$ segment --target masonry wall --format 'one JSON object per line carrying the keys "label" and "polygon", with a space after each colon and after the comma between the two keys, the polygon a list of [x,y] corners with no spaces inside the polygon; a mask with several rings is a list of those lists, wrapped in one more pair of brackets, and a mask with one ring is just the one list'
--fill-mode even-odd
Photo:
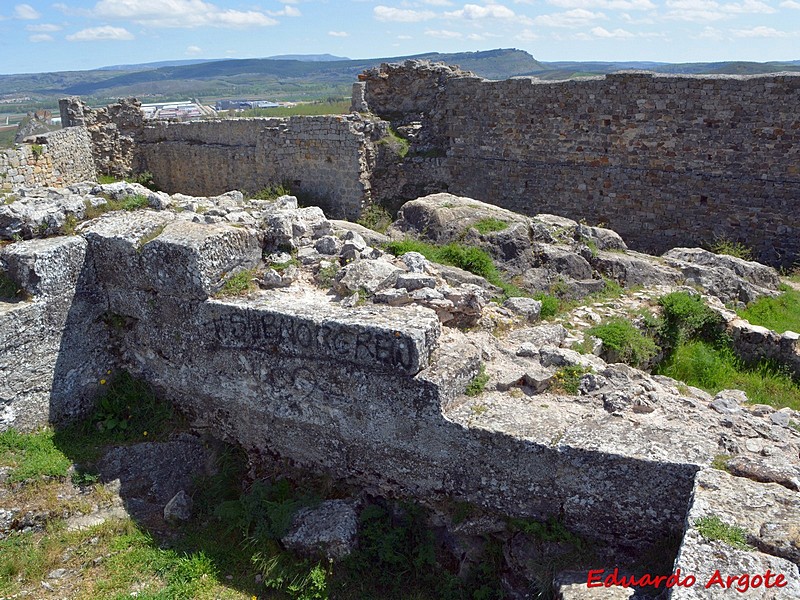
{"label": "masonry wall", "polygon": [[208,121],[181,123],[158,122],[144,127],[137,144],[137,169],[151,171],[157,185],[165,191],[199,195],[214,195],[233,189],[255,192],[269,185],[285,184],[295,193],[324,208],[329,216],[358,219],[362,206],[370,201],[369,171],[374,160],[368,138],[373,125],[355,116],[325,116]]}
{"label": "masonry wall", "polygon": [[94,180],[96,175],[91,143],[88,132],[82,128],[68,128],[37,136],[33,139],[34,143],[26,143],[0,152],[0,184],[3,190],[10,190],[16,186],[45,186],[64,187],[81,181]]}
{"label": "masonry wall", "polygon": [[[751,245],[759,261],[790,265],[800,254],[800,126],[800,76],[664,76],[634,72],[570,82],[542,82],[529,79],[485,81],[451,69],[449,73],[416,63],[381,67],[366,74],[365,100],[373,111],[399,125],[415,121],[422,124],[406,160],[428,161],[429,167],[412,169],[421,182],[437,182],[443,191],[464,195],[528,214],[547,212],[608,224],[637,249],[660,252],[675,246],[704,244],[722,236]],[[376,200],[397,204],[396,166],[388,166],[385,179],[373,179]],[[417,105],[409,105],[405,92],[414,73],[425,86]],[[424,158],[432,154],[443,155],[444,159]]]}

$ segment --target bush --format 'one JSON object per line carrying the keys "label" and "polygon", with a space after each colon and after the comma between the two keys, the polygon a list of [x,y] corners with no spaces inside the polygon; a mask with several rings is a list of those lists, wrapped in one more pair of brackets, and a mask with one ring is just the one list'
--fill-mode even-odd
{"label": "bush", "polygon": [[747,246],[745,244],[722,237],[723,238],[718,238],[710,248],[711,251],[717,254],[721,254],[728,255],[745,260],[752,260],[752,250]]}
{"label": "bush", "polygon": [[625,363],[637,367],[645,365],[658,353],[659,348],[653,339],[645,335],[629,321],[623,318],[614,318],[605,323],[587,330],[586,335],[597,337],[602,340],[604,349],[610,360]]}
{"label": "bush", "polygon": [[592,371],[590,369],[580,365],[569,365],[558,370],[554,375],[549,388],[555,392],[562,392],[571,395],[577,395],[579,391],[580,382],[583,375]]}
{"label": "bush", "polygon": [[380,233],[385,233],[393,221],[391,214],[385,207],[377,204],[372,204],[363,211],[356,223]]}
{"label": "bush", "polygon": [[746,533],[744,529],[724,523],[718,516],[701,517],[693,524],[698,532],[705,538],[712,541],[717,540],[721,541],[735,548],[742,550],[753,550],[746,542]]}
{"label": "bush", "polygon": [[686,292],[673,292],[660,298],[659,303],[663,309],[663,323],[659,334],[664,345],[670,350],[687,340],[698,338],[715,343],[721,343],[724,329],[724,322],[721,316],[708,307],[700,296],[690,294]]}
{"label": "bush", "polygon": [[254,193],[251,197],[251,199],[260,200],[275,200],[281,196],[292,195],[291,191],[288,186],[281,184],[271,184]]}

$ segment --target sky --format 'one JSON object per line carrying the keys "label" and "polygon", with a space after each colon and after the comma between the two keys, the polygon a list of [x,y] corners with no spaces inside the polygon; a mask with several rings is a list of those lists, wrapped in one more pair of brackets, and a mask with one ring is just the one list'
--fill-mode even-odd
{"label": "sky", "polygon": [[251,58],[285,54],[331,54],[353,58],[395,57],[435,51],[455,52],[510,48],[524,49],[539,60],[699,62],[731,60],[800,60],[800,0],[515,0],[463,2],[458,0],[205,0],[67,0],[60,2],[33,0],[24,3],[2,0],[0,4],[0,74],[92,69],[103,66],[195,58]]}

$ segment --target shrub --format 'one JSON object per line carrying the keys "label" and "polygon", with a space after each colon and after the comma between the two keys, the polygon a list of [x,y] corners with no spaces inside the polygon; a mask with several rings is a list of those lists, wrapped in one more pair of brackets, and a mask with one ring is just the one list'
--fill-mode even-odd
{"label": "shrub", "polygon": [[281,184],[271,184],[266,186],[253,194],[250,198],[257,200],[275,200],[281,196],[292,195],[291,191],[288,186]]}
{"label": "shrub", "polygon": [[385,207],[377,204],[372,204],[363,211],[356,223],[380,233],[385,233],[393,221],[391,214]]}
{"label": "shrub", "polygon": [[690,339],[699,338],[715,343],[721,341],[724,325],[723,318],[707,306],[700,296],[690,294],[686,292],[673,292],[660,298],[659,303],[663,309],[663,324],[659,334],[664,344],[670,350],[682,342]]}
{"label": "shrub", "polygon": [[590,328],[585,334],[601,339],[610,359],[615,359],[619,362],[623,362],[637,367],[644,365],[658,353],[659,348],[653,339],[645,335],[629,321],[623,318],[614,318],[603,324]]}
{"label": "shrub", "polygon": [[34,158],[38,160],[43,154],[44,150],[43,146],[39,144],[31,144],[30,148],[32,154]]}
{"label": "shrub", "polygon": [[747,246],[740,242],[734,241],[724,237],[722,237],[715,240],[710,249],[713,253],[727,255],[746,260],[752,260],[752,250]]}

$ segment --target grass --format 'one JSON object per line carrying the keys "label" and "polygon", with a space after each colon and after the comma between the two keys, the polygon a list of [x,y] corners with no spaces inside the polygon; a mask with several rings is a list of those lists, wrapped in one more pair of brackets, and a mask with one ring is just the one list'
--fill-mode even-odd
{"label": "grass", "polygon": [[729,472],[728,462],[733,456],[726,454],[716,454],[711,464],[712,468],[723,471]]}
{"label": "grass", "polygon": [[668,350],[676,347],[683,342],[693,339],[701,339],[716,343],[722,342],[721,337],[724,327],[724,322],[721,316],[708,307],[700,296],[682,292],[673,292],[660,298],[659,303],[662,308],[662,323],[659,335],[663,344]]}
{"label": "grass", "polygon": [[787,331],[800,332],[800,291],[785,287],[782,294],[775,298],[763,297],[751,303],[744,309],[737,311],[740,316],[755,325],[759,325],[780,333]]}
{"label": "grass", "polygon": [[[389,242],[386,247],[387,251],[397,256],[413,251],[422,254],[430,261],[451,266],[455,266],[485,278],[488,282],[502,289],[505,297],[520,296],[528,296],[528,293],[502,278],[490,255],[482,249],[454,242],[443,245],[436,245],[413,239]],[[542,318],[545,318],[544,305]]]}
{"label": "grass", "polygon": [[702,517],[695,521],[694,525],[698,532],[706,539],[712,541],[718,540],[740,550],[750,550],[754,549],[747,544],[746,533],[744,529],[724,523],[718,516],[714,516]]}
{"label": "grass", "polygon": [[408,153],[410,145],[408,141],[400,136],[389,126],[386,136],[379,140],[377,144],[386,145],[398,158],[404,158]]}
{"label": "grass", "polygon": [[142,172],[130,175],[121,179],[115,176],[108,174],[100,174],[97,178],[98,183],[103,184],[108,184],[117,183],[123,181],[130,183],[137,183],[142,185],[153,191],[159,191],[154,181],[154,177],[152,173],[148,171],[144,171]]}
{"label": "grass", "polygon": [[324,288],[331,288],[336,277],[341,268],[338,263],[333,263],[318,269],[315,280],[317,284]]}
{"label": "grass", "polygon": [[484,234],[502,231],[508,228],[509,224],[505,221],[499,219],[487,217],[473,223],[471,227],[475,228],[479,233]]}
{"label": "grass", "polygon": [[250,269],[235,274],[226,280],[219,292],[214,296],[221,297],[241,296],[247,294],[256,289],[256,284],[252,281],[256,273],[255,269]]}
{"label": "grass", "polygon": [[731,348],[726,346],[717,346],[704,340],[695,340],[681,343],[654,371],[658,374],[668,376],[713,394],[724,389],[739,389],[744,391],[751,402],[771,405],[776,408],[789,407],[800,411],[800,387],[785,369],[766,361],[753,366],[748,366],[735,356]]}
{"label": "grass", "polygon": [[96,206],[92,206],[90,202],[86,201],[84,218],[87,220],[96,218],[105,213],[115,211],[132,211],[149,207],[149,202],[146,196],[140,195],[135,195],[119,200],[115,200],[107,199],[107,203]]}
{"label": "grass", "polygon": [[72,462],[56,447],[54,440],[54,432],[50,429],[45,429],[32,434],[22,434],[12,429],[0,433],[0,464],[13,468],[8,476],[8,481],[12,483],[42,477],[65,477]]}
{"label": "grass", "polygon": [[623,318],[614,318],[600,325],[593,327],[586,331],[587,335],[602,339],[604,351],[610,359],[616,359],[615,362],[622,362],[637,367],[645,365],[658,353],[659,349],[655,341],[650,337],[644,334],[628,320]]}
{"label": "grass", "polygon": [[377,204],[372,204],[362,211],[360,218],[357,221],[358,224],[380,233],[385,233],[393,221],[391,213],[385,208]]}
{"label": "grass", "polygon": [[473,397],[482,394],[489,380],[489,376],[485,371],[485,366],[481,364],[478,374],[469,382],[465,390],[465,395]]}

